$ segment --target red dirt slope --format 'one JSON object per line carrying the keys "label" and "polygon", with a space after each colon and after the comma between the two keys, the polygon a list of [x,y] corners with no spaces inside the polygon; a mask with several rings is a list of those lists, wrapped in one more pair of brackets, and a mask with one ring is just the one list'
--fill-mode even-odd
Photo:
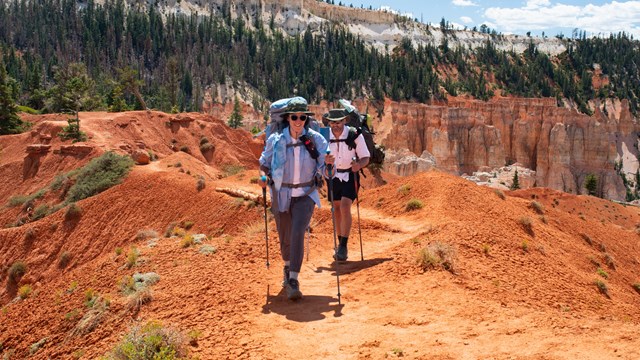
{"label": "red dirt slope", "polygon": [[[158,113],[137,112],[120,114],[81,114],[82,126],[94,137],[88,142],[95,150],[83,158],[46,154],[35,177],[24,179],[12,172],[0,171],[0,200],[6,202],[10,196],[33,192],[47,185],[59,171],[67,171],[105,150],[136,145],[140,140],[161,159],[135,169],[123,183],[78,204],[84,212],[76,222],[65,221],[61,211],[20,227],[0,229],[0,255],[3,309],[0,313],[0,352],[25,359],[33,343],[47,339],[30,358],[100,358],[134,326],[154,318],[185,332],[201,331],[197,346],[189,346],[190,354],[201,359],[290,359],[303,357],[318,359],[376,359],[386,357],[417,359],[640,359],[637,336],[640,325],[640,296],[631,285],[640,282],[639,210],[600,199],[537,188],[503,194],[437,171],[394,180],[383,174],[388,184],[374,188],[372,179],[361,195],[360,218],[364,253],[361,259],[355,204],[349,261],[336,265],[331,259],[333,244],[330,206],[326,202],[313,216],[308,259],[304,262],[300,278],[304,299],[294,304],[286,300],[280,285],[281,269],[275,224],[269,219],[270,269],[266,268],[263,207],[217,192],[215,188],[230,187],[260,194],[260,188],[250,181],[257,176],[256,156],[261,147],[244,130],[229,131],[220,121],[189,113],[195,120],[176,129],[162,123],[172,116]],[[122,278],[136,273],[156,272],[161,280],[151,287],[152,300],[132,312],[118,285]],[[442,270],[423,270],[415,261],[421,249],[433,242],[448,244],[456,249],[455,274]],[[0,138],[3,149],[0,167],[18,170],[35,135],[26,134]],[[209,235],[204,244],[183,248],[181,239],[162,237],[166,226],[173,221],[193,221],[191,232]],[[84,304],[88,291],[109,299],[111,304],[91,331],[78,331],[90,309]],[[19,285],[30,284],[35,292],[25,300],[15,300],[17,286],[8,279],[6,268],[21,258],[29,268]],[[208,160],[198,151],[201,129],[225,156]],[[161,237],[154,241],[136,239],[139,230],[155,229]],[[135,245],[141,254],[132,269],[126,266],[128,249]],[[243,165],[247,170],[225,178],[225,164]],[[170,150],[172,139],[192,148],[191,155]],[[5,210],[0,219],[6,223],[16,217],[16,208]],[[206,176],[206,187],[201,192],[196,189],[196,175]],[[423,208],[406,212],[409,200],[421,200]],[[60,255],[66,251],[72,256],[68,266],[59,266]],[[608,288],[608,297],[599,292],[595,280],[602,280]],[[36,131],[51,125],[48,118],[37,120]],[[203,245],[214,246],[217,252],[206,255],[200,252]],[[340,274],[341,305],[337,300],[336,271]],[[52,149],[63,145],[53,137]]]}

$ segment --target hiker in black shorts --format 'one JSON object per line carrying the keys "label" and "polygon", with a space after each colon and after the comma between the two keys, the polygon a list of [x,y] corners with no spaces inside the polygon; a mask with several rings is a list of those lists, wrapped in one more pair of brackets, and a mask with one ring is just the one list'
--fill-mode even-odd
{"label": "hiker in black shorts", "polygon": [[324,158],[327,165],[334,165],[332,174],[325,174],[332,180],[333,204],[336,215],[336,231],[338,235],[339,245],[334,255],[334,260],[345,261],[348,257],[347,243],[352,223],[351,207],[357,195],[356,181],[360,170],[368,164],[370,155],[363,136],[359,134],[353,139],[349,138],[350,129],[346,124],[347,111],[341,109],[332,109],[324,116],[331,128],[330,135],[330,153]]}

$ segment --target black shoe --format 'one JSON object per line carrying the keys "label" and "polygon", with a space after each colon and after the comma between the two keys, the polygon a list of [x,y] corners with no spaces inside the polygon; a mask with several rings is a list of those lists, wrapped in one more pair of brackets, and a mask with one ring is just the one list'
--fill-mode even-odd
{"label": "black shoe", "polygon": [[293,301],[298,300],[302,298],[302,294],[300,290],[299,289],[299,284],[298,280],[294,279],[289,279],[285,286],[287,294],[288,299]]}
{"label": "black shoe", "polygon": [[285,288],[289,280],[289,272],[290,272],[289,268],[290,267],[285,265],[283,269],[283,277],[282,286]]}
{"label": "black shoe", "polygon": [[340,238],[340,242],[337,250],[336,251],[334,255],[334,259],[338,261],[346,261],[348,257],[347,240],[349,239],[345,238]]}

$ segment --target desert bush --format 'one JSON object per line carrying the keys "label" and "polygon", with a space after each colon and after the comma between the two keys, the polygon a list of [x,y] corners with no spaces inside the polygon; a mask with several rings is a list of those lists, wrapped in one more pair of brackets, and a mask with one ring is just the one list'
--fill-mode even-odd
{"label": "desert bush", "polygon": [[605,282],[604,282],[600,280],[595,280],[594,283],[597,287],[600,293],[601,293],[607,297],[609,298],[608,287]]}
{"label": "desert bush", "polygon": [[187,335],[189,339],[189,344],[192,346],[197,346],[199,338],[202,336],[202,332],[199,330],[195,329],[190,331],[189,331]]}
{"label": "desert bush", "polygon": [[186,234],[182,239],[180,244],[182,248],[187,248],[192,246],[196,244],[195,243],[193,236],[190,234]]}
{"label": "desert bush", "polygon": [[57,174],[54,179],[49,186],[49,188],[55,191],[57,191],[61,189],[64,185],[70,181],[68,174]]}
{"label": "desert bush", "polygon": [[601,252],[605,253],[606,251],[606,247],[603,243],[599,243],[598,245]]}
{"label": "desert bush", "polygon": [[598,268],[596,272],[598,272],[596,273],[605,279],[608,279],[609,276],[608,273],[601,268]]}
{"label": "desert bush", "polygon": [[206,187],[206,183],[204,177],[200,176],[198,176],[198,181],[197,179],[196,187],[197,191],[201,191]]}
{"label": "desert bush", "polygon": [[122,254],[123,252],[123,248],[121,247],[116,247],[115,250],[115,254],[118,256]]}
{"label": "desert bush", "polygon": [[172,222],[166,226],[164,233],[164,237],[168,237],[172,236],[174,230],[177,225],[177,222]]}
{"label": "desert bush", "polygon": [[72,335],[79,336],[84,335],[94,330],[101,322],[110,305],[110,301],[100,296],[94,296],[91,301],[91,307],[78,322],[75,327],[71,332]]}
{"label": "desert bush", "polygon": [[32,293],[32,289],[31,285],[27,284],[26,284],[22,286],[21,286],[18,291],[18,297],[19,295],[20,299],[24,299],[28,298],[31,294]]}
{"label": "desert bush", "polygon": [[405,207],[405,211],[410,211],[417,210],[423,208],[424,205],[423,204],[419,199],[412,199],[408,201]]}
{"label": "desert bush", "polygon": [[398,193],[402,195],[406,195],[410,192],[411,188],[411,185],[407,184],[404,184],[398,188],[397,191]]}
{"label": "desert bush", "polygon": [[190,148],[188,146],[184,145],[180,147],[180,151],[184,152],[188,154],[192,153],[191,152]]}
{"label": "desert bush", "polygon": [[593,241],[589,235],[584,233],[580,233],[580,235],[588,244],[592,246],[593,245]]}
{"label": "desert bush", "polygon": [[71,253],[67,251],[63,251],[60,256],[59,258],[58,265],[61,269],[66,267],[69,263],[72,257]]}
{"label": "desert bush", "polygon": [[455,248],[451,245],[439,242],[433,242],[426,247],[420,250],[417,261],[418,265],[425,271],[432,268],[438,268],[440,267],[455,274],[456,270],[456,266],[457,254]]}
{"label": "desert bush", "polygon": [[82,215],[82,208],[80,207],[75,203],[72,203],[66,208],[64,216],[65,221],[73,221],[79,219]]}
{"label": "desert bush", "polygon": [[37,206],[34,211],[31,220],[34,221],[38,220],[45,217],[46,216],[50,213],[51,209],[49,205],[47,204],[42,204],[38,206]]}
{"label": "desert bush", "polygon": [[10,280],[17,284],[22,276],[26,273],[28,269],[26,264],[23,261],[20,260],[16,261],[9,267],[8,272],[8,276]]}
{"label": "desert bush", "polygon": [[47,338],[43,338],[37,342],[32,344],[29,349],[29,355],[33,355],[46,343],[48,339]]}
{"label": "desert bush", "polygon": [[482,246],[482,250],[485,255],[489,255],[491,250],[491,248],[489,244],[483,244]]}
{"label": "desert bush", "polygon": [[547,224],[548,224],[548,220],[546,216],[544,215],[540,215],[539,218],[542,223]]}
{"label": "desert bush", "polygon": [[48,189],[41,189],[36,192],[30,195],[21,195],[13,196],[8,200],[7,207],[16,207],[22,205],[24,210],[28,207],[33,205],[34,200],[42,198],[46,193]]}
{"label": "desert bush", "polygon": [[136,238],[136,240],[140,241],[152,238],[158,238],[159,236],[158,232],[154,230],[150,229],[144,229],[146,230],[141,230],[137,233]]}
{"label": "desert bush", "polygon": [[604,255],[604,259],[605,265],[606,263],[608,267],[615,270],[616,266],[613,258],[610,254],[606,253]]}
{"label": "desert bush", "polygon": [[240,173],[244,171],[245,170],[243,166],[239,165],[236,165],[228,164],[223,166],[223,172],[222,177],[227,177],[235,175]]}
{"label": "desert bush", "polygon": [[214,146],[214,145],[208,142],[205,143],[200,145],[200,151],[203,153],[205,153],[209,151],[213,151],[215,147]]}
{"label": "desert bush", "polygon": [[146,288],[135,292],[131,294],[127,297],[127,302],[125,306],[127,311],[135,313],[138,313],[142,305],[150,303],[153,299],[152,293],[150,289]]}
{"label": "desert bush", "polygon": [[521,244],[521,247],[522,249],[525,253],[529,251],[529,245],[527,240],[525,239],[524,239]]}
{"label": "desert bush", "polygon": [[188,355],[185,344],[186,342],[184,336],[177,331],[169,327],[165,327],[159,322],[155,321],[151,321],[142,326],[136,326],[125,337],[105,358],[109,360],[152,359],[162,360],[169,359],[186,359]]}
{"label": "desert bush", "polygon": [[640,283],[634,283],[632,286],[634,290],[640,294]]}
{"label": "desert bush", "polygon": [[522,227],[528,234],[533,235],[533,222],[531,218],[526,216],[524,216],[519,218],[518,222]]}
{"label": "desert bush", "polygon": [[253,176],[255,177],[251,177],[249,181],[252,184],[257,184],[259,180],[259,177],[257,176]]}
{"label": "desert bush", "polygon": [[24,237],[25,240],[30,241],[34,239],[35,239],[36,235],[35,229],[33,227],[29,227],[25,232]]}
{"label": "desert bush", "polygon": [[111,187],[120,183],[130,171],[134,163],[130,156],[121,156],[109,151],[98,157],[93,159],[86,165],[78,171],[75,182],[68,191],[67,198],[67,202],[75,202],[97,194]]}
{"label": "desert bush", "polygon": [[127,255],[126,268],[130,268],[136,265],[139,256],[139,252],[137,248],[135,247],[131,247],[128,252]]}
{"label": "desert bush", "polygon": [[217,252],[217,248],[215,246],[209,245],[204,245],[200,247],[199,252],[200,253],[206,255],[214,254]]}
{"label": "desert bush", "polygon": [[530,205],[533,210],[537,213],[541,215],[543,215],[545,212],[544,206],[540,203],[536,201],[531,201]]}
{"label": "desert bush", "polygon": [[499,189],[495,189],[493,190],[494,192],[500,199],[505,200],[506,198],[506,197],[503,191]]}

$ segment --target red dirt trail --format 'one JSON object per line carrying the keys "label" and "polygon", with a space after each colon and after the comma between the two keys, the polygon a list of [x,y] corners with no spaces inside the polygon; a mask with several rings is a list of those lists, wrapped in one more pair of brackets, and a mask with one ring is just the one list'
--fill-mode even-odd
{"label": "red dirt trail", "polygon": [[[200,114],[171,115],[156,112],[80,113],[81,127],[90,137],[88,154],[57,151],[71,143],[60,141],[55,134],[66,124],[64,115],[24,116],[35,125],[30,133],[0,137],[0,203],[7,204],[12,196],[31,194],[48,186],[58,174],[80,167],[104,151],[113,150],[123,154],[139,148],[152,151],[160,160],[136,166],[123,183],[78,203],[83,215],[76,221],[64,220],[64,209],[22,226],[0,229],[0,353],[12,359],[95,359],[109,352],[134,325],[156,319],[185,333],[196,330],[201,333],[196,345],[188,345],[190,355],[201,359],[374,359],[399,357],[415,359],[640,359],[640,294],[631,286],[640,282],[640,209],[588,196],[577,196],[540,188],[501,193],[454,176],[435,171],[401,179],[382,173],[385,185],[376,186],[373,176],[368,176],[361,193],[360,220],[364,253],[361,261],[356,210],[349,245],[349,261],[335,265],[331,258],[333,243],[330,207],[326,199],[313,216],[308,256],[299,277],[304,298],[296,303],[287,300],[280,285],[282,268],[273,218],[268,221],[270,268],[266,267],[263,207],[219,192],[215,188],[233,188],[260,195],[262,190],[254,183],[261,143],[244,130],[230,130],[222,120]],[[161,280],[151,287],[152,300],[132,312],[118,286],[123,276],[155,271]],[[457,255],[452,271],[420,268],[416,260],[421,249],[436,242],[453,246]],[[90,311],[84,303],[88,289],[111,301],[93,331],[77,332],[82,317]],[[193,222],[190,233],[209,235],[204,244],[183,248],[180,239],[161,236],[171,222]],[[22,259],[29,269],[17,285],[6,275],[10,265]],[[20,207],[3,207],[0,224],[11,224],[25,214]],[[141,254],[133,268],[125,267],[127,252],[134,245]],[[44,153],[27,155],[27,145],[43,143],[52,147]],[[18,300],[17,288],[29,283],[35,291],[28,299]],[[156,241],[136,238],[139,231],[149,229],[161,234]],[[56,203],[59,195],[52,190],[34,204]],[[212,153],[203,154],[199,149],[202,135],[215,147]],[[410,200],[422,201],[422,209],[406,211]],[[66,252],[72,257],[67,266],[59,266],[60,255]],[[201,192],[196,189],[198,175],[204,176],[207,185]],[[608,297],[598,291],[595,280],[606,283]],[[207,255],[200,252],[203,245],[214,246],[218,251]],[[44,344],[30,356],[30,346],[46,337]],[[341,305],[337,299],[336,273],[340,274]]]}

